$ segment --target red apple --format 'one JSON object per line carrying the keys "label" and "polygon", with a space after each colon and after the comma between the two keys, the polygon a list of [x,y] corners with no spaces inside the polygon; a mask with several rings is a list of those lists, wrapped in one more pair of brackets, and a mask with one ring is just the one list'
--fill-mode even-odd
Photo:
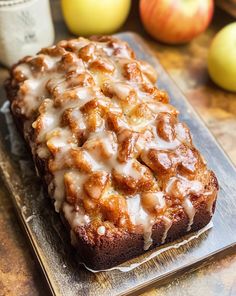
{"label": "red apple", "polygon": [[140,15],[145,28],[150,35],[156,39],[165,43],[172,44],[179,44],[188,42],[201,33],[206,29],[212,19],[214,8],[214,0],[140,0]]}

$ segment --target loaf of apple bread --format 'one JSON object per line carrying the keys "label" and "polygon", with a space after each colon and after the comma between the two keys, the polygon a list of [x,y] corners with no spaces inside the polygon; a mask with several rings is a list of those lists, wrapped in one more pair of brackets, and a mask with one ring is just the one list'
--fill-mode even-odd
{"label": "loaf of apple bread", "polygon": [[70,232],[72,244],[77,248],[82,261],[89,267],[95,269],[103,269],[111,267],[143,253],[155,247],[180,237],[188,232],[200,229],[209,222],[214,211],[218,187],[217,179],[212,171],[207,168],[206,163],[198,150],[194,147],[188,127],[178,120],[178,112],[169,102],[168,94],[156,87],[156,72],[148,63],[135,59],[135,54],[128,44],[112,37],[105,36],[88,39],[81,38],[60,42],[54,46],[42,49],[36,56],[24,58],[11,69],[10,77],[5,84],[8,98],[11,103],[11,110],[17,126],[22,133],[31,150],[37,170],[55,206],[55,210],[60,213]]}

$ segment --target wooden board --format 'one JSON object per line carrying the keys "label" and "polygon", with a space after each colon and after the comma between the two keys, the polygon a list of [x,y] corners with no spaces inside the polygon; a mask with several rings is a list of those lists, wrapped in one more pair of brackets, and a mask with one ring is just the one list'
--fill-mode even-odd
{"label": "wooden board", "polygon": [[[150,52],[140,37],[130,33],[123,33],[118,36],[129,43],[134,49],[138,57],[147,61],[155,67],[159,75],[159,87],[167,90],[170,95],[172,104],[176,106],[181,112],[181,119],[189,125],[196,145],[205,157],[210,167],[216,172],[221,188],[213,221],[215,227],[199,238],[178,249],[166,252],[138,268],[128,273],[122,273],[118,271],[104,272],[94,274],[77,265],[75,255],[68,241],[68,237],[58,215],[54,211],[49,201],[43,195],[40,183],[37,177],[32,178],[33,165],[25,148],[23,142],[17,147],[10,148],[10,140],[17,138],[10,116],[0,115],[0,166],[2,175],[15,205],[16,209],[28,236],[37,258],[45,275],[52,293],[56,295],[121,295],[134,293],[148,287],[153,284],[162,283],[170,278],[207,260],[216,254],[236,245],[236,170],[210,133],[201,121],[183,95]],[[8,129],[11,125],[11,134]],[[7,127],[6,120],[9,122]]]}

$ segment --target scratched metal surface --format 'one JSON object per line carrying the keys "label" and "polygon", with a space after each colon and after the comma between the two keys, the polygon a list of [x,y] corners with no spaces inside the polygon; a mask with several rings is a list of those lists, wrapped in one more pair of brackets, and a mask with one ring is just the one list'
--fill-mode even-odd
{"label": "scratched metal surface", "polygon": [[116,271],[93,274],[77,264],[76,257],[70,245],[68,236],[58,216],[54,211],[49,200],[44,197],[40,182],[34,173],[34,167],[30,158],[29,154],[14,128],[10,114],[0,114],[0,169],[17,211],[43,271],[53,294],[60,295],[118,295],[132,293],[151,284],[165,280],[182,271],[191,268],[195,263],[210,259],[216,253],[236,245],[236,170],[230,162],[227,157],[176,86],[150,52],[142,40],[136,35],[129,33],[123,33],[118,36],[127,41],[134,49],[138,57],[151,63],[156,69],[159,75],[158,87],[168,90],[172,103],[181,111],[181,119],[189,125],[196,145],[201,151],[211,168],[215,171],[220,183],[220,192],[216,212],[213,219],[215,227],[199,238],[176,250],[168,251],[138,268],[127,273]]}

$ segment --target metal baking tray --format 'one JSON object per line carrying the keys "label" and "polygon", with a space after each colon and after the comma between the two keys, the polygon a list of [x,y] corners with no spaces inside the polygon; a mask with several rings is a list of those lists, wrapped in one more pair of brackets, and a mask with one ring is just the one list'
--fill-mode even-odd
{"label": "metal baking tray", "polygon": [[[178,274],[203,263],[222,251],[231,249],[236,243],[236,170],[216,141],[178,88],[152,54],[144,42],[139,36],[132,33],[122,33],[117,36],[128,42],[135,51],[138,58],[145,60],[155,67],[159,75],[158,86],[168,91],[172,104],[180,110],[182,120],[187,123],[191,130],[194,142],[206,159],[210,168],[214,170],[220,183],[220,191],[216,211],[213,219],[214,227],[199,237],[179,248],[167,251],[130,272],[124,273],[116,270],[107,272],[94,273],[90,272],[77,263],[75,252],[70,245],[68,235],[60,219],[59,215],[55,213],[49,199],[44,196],[40,181],[34,172],[34,166],[23,141],[19,138],[9,113],[0,113],[0,171],[14,203],[16,210],[35,253],[37,259],[47,280],[52,295],[123,295],[136,293],[149,287],[154,284],[160,284]],[[5,102],[3,97],[0,103]]]}

